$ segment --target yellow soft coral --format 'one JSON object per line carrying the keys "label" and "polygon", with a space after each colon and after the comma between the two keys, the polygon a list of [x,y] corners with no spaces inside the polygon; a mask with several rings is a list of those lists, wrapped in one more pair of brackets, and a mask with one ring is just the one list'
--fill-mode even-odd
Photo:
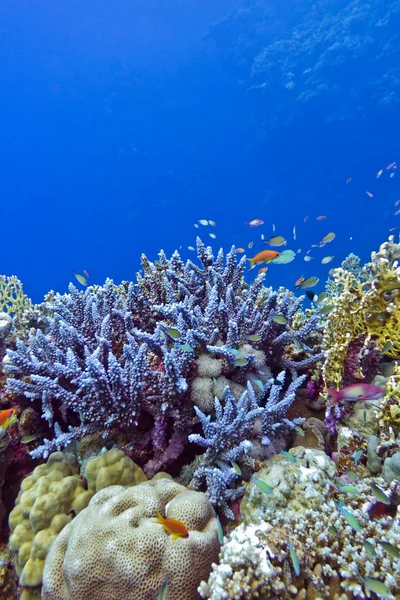
{"label": "yellow soft coral", "polygon": [[386,346],[385,353],[393,357],[400,357],[400,339],[397,334],[400,329],[400,269],[395,259],[400,258],[400,245],[394,244],[392,235],[387,242],[382,245],[378,253],[373,253],[370,261],[362,270],[362,279],[358,279],[353,273],[342,268],[335,269],[333,273],[334,287],[340,292],[329,299],[334,308],[327,319],[324,332],[323,347],[326,352],[326,358],[323,370],[323,374],[326,385],[340,387],[342,383],[342,375],[348,344],[362,334],[366,336],[365,346],[372,338],[381,349]]}

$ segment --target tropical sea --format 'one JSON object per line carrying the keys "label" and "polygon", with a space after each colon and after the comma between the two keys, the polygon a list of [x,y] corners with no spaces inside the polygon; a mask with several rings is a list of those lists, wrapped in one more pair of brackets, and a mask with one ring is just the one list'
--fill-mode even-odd
{"label": "tropical sea", "polygon": [[0,9],[0,214],[2,250],[0,269],[0,600],[280,600],[400,600],[400,168],[400,32],[400,0],[365,2],[361,0],[86,0],[3,0]]}
{"label": "tropical sea", "polygon": [[[38,303],[49,289],[64,292],[76,272],[88,271],[91,283],[134,278],[142,252],[154,260],[162,247],[168,255],[177,248],[186,259],[197,234],[214,248],[245,247],[248,257],[265,248],[260,236],[270,237],[275,222],[277,234],[287,237],[289,249],[302,251],[293,263],[269,268],[267,283],[291,287],[301,274],[327,278],[329,266],[321,267],[322,249],[309,264],[303,261],[304,253],[330,231],[337,235],[325,254],[336,255],[330,266],[337,266],[350,251],[359,254],[364,262],[394,226],[397,237],[398,221],[393,204],[398,198],[397,178],[390,179],[386,170],[378,182],[375,174],[398,158],[398,4],[350,2],[236,2],[232,0],[118,2],[25,2],[20,0],[2,3],[0,25],[2,74],[1,113],[2,272],[19,276],[28,294]],[[198,219],[213,219],[217,224],[213,241],[207,228],[193,228]],[[259,218],[266,223],[255,231],[247,229],[244,222]],[[324,221],[316,222],[318,215],[327,215]],[[291,238],[296,225],[297,241]]]}

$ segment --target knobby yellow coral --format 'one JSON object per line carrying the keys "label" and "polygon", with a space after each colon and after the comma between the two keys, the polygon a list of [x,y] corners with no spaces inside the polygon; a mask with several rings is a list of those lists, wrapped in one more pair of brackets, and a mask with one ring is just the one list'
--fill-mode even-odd
{"label": "knobby yellow coral", "polygon": [[362,334],[366,336],[364,344],[366,348],[372,338],[381,349],[386,346],[385,353],[394,358],[400,356],[400,339],[398,335],[400,328],[400,268],[397,263],[397,258],[400,258],[400,244],[394,244],[392,235],[387,243],[382,244],[378,253],[372,253],[371,262],[366,264],[361,271],[362,278],[357,278],[354,273],[340,267],[333,271],[334,287],[338,291],[330,299],[333,309],[326,321],[323,339],[323,347],[326,353],[323,375],[326,385],[340,387],[342,383],[342,375],[348,344]]}

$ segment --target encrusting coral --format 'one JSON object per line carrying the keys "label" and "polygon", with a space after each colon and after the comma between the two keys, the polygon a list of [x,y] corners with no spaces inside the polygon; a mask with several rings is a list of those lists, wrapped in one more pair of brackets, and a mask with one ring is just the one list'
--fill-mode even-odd
{"label": "encrusting coral", "polygon": [[378,252],[371,255],[371,261],[362,268],[361,273],[341,267],[333,270],[334,286],[330,286],[331,294],[329,301],[333,308],[326,320],[323,339],[323,347],[326,353],[323,368],[324,379],[327,386],[341,387],[345,362],[349,345],[360,336],[365,336],[363,343],[365,348],[373,340],[381,351],[385,348],[385,354],[393,358],[400,357],[400,339],[398,335],[400,328],[400,268],[396,262],[400,257],[400,245],[393,242],[393,236],[389,236],[389,241],[382,244]]}
{"label": "encrusting coral", "polygon": [[[208,577],[212,562],[217,560],[219,549],[216,514],[206,496],[199,492],[191,491],[167,478],[160,478],[131,487],[111,486],[97,493],[86,508],[62,531],[53,544],[47,557],[43,578],[42,600],[121,600],[154,600],[164,581],[168,576],[168,600],[198,600],[197,588],[201,580]],[[189,532],[188,537],[175,539],[156,522],[157,511],[168,518],[183,521]]]}
{"label": "encrusting coral", "polygon": [[[272,494],[263,493],[253,482],[249,482],[241,507],[244,521],[225,538],[221,549],[219,564],[214,564],[208,583],[202,582],[199,589],[202,596],[214,600],[249,600],[253,598],[313,600],[317,598],[328,600],[363,598],[371,597],[364,583],[366,576],[384,582],[396,599],[400,599],[400,563],[380,542],[386,542],[398,549],[400,544],[400,527],[396,513],[399,498],[395,483],[389,488],[381,478],[367,478],[356,482],[356,494],[347,494],[333,486],[335,465],[323,452],[297,447],[291,450],[296,462],[288,461],[284,456],[274,456],[266,462],[266,469],[257,474],[273,488]],[[392,516],[375,512],[379,503],[371,491],[371,484],[377,484],[387,495],[392,505]],[[355,531],[334,500],[344,500],[343,508],[357,520]],[[298,570],[294,563],[289,544],[290,543],[299,563]]]}

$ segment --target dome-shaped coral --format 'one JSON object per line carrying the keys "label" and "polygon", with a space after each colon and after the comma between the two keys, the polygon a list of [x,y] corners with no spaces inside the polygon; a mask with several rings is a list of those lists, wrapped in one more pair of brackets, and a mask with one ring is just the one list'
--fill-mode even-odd
{"label": "dome-shaped coral", "polygon": [[[217,560],[219,549],[216,514],[206,496],[202,493],[191,491],[169,479],[165,478],[142,483],[134,487],[111,486],[100,491],[92,499],[87,508],[83,511],[62,531],[53,544],[46,561],[43,579],[42,600],[154,600],[166,576],[169,580],[168,600],[194,600],[198,599],[197,588],[202,579],[207,579],[213,562]],[[158,510],[163,516],[182,521],[190,532],[188,538],[173,539],[155,519]]]}

